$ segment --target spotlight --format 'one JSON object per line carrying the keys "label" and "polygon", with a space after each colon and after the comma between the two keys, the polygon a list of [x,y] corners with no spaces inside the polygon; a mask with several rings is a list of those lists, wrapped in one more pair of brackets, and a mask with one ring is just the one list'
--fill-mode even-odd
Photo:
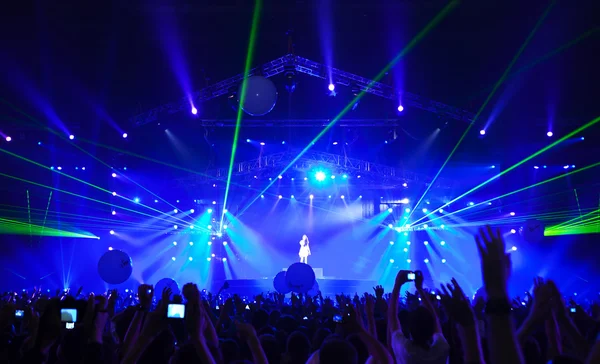
{"label": "spotlight", "polygon": [[390,214],[391,212],[392,214],[393,210],[392,208],[388,208],[388,210],[387,210]]}
{"label": "spotlight", "polygon": [[339,142],[335,141],[331,144],[336,145],[338,145],[338,143]]}
{"label": "spotlight", "polygon": [[394,245],[394,242],[392,241],[389,242],[390,245]]}
{"label": "spotlight", "polygon": [[207,211],[207,213],[211,214],[213,211],[210,207]]}
{"label": "spotlight", "polygon": [[428,241],[424,241],[424,245],[428,245],[429,244]]}
{"label": "spotlight", "polygon": [[393,228],[393,225],[392,224],[388,224],[388,228],[391,228],[389,229]]}
{"label": "spotlight", "polygon": [[208,243],[207,243],[210,247],[212,245],[212,241],[208,241]]}
{"label": "spotlight", "polygon": [[424,224],[423,227],[425,229],[429,228],[428,227],[428,224]]}
{"label": "spotlight", "polygon": [[442,229],[445,229],[445,225],[441,224],[443,225],[440,225],[441,230]]}
{"label": "spotlight", "polygon": [[280,195],[279,194],[278,199],[282,199],[283,197],[284,196]]}
{"label": "spotlight", "polygon": [[140,201],[140,199],[139,198],[135,198],[134,201],[135,203],[139,203]]}
{"label": "spotlight", "polygon": [[539,166],[534,166],[534,169],[539,169]]}
{"label": "spotlight", "polygon": [[334,91],[335,89],[335,85],[332,83],[331,82],[328,86],[328,90],[330,91]]}
{"label": "spotlight", "polygon": [[427,259],[424,259],[424,263],[429,263],[429,259],[425,258]]}
{"label": "spotlight", "polygon": [[325,173],[320,171],[315,174],[315,179],[318,181],[324,181],[326,177]]}
{"label": "spotlight", "polygon": [[469,202],[468,204],[469,206],[473,206],[474,204],[474,202]]}
{"label": "spotlight", "polygon": [[395,262],[394,259],[390,259],[389,261],[390,263],[394,263]]}
{"label": "spotlight", "polygon": [[402,112],[404,109],[402,105],[399,105],[397,108],[398,112]]}
{"label": "spotlight", "polygon": [[517,249],[516,245],[515,247],[514,245],[511,249],[512,251],[516,251]]}
{"label": "spotlight", "polygon": [[228,242],[227,244],[227,241],[223,241],[223,246],[227,246]]}
{"label": "spotlight", "polygon": [[582,137],[579,139],[583,141],[584,140],[586,139],[582,136]]}
{"label": "spotlight", "polygon": [[445,211],[443,209],[439,209],[438,211],[439,213],[443,213]]}
{"label": "spotlight", "polygon": [[260,142],[260,145],[263,146],[266,144],[264,142]]}
{"label": "spotlight", "polygon": [[128,134],[127,133],[123,133],[122,136],[123,138],[127,138],[128,136]]}
{"label": "spotlight", "polygon": [[343,195],[341,195],[341,199],[345,199],[345,196]]}
{"label": "spotlight", "polygon": [[226,229],[224,230],[228,229],[228,225],[224,224],[226,225],[223,225],[223,229]]}
{"label": "spotlight", "polygon": [[215,205],[216,205],[216,201],[212,201],[212,204]]}
{"label": "spotlight", "polygon": [[[39,143],[38,141],[38,145],[42,145],[42,144],[41,140]],[[582,139],[583,141],[583,136]]]}
{"label": "spotlight", "polygon": [[411,259],[407,259],[407,263],[411,263]]}
{"label": "spotlight", "polygon": [[190,225],[190,229],[194,229],[194,225]]}
{"label": "spotlight", "polygon": [[485,135],[486,134],[486,130],[482,129],[481,129],[479,133],[481,134],[479,135]]}
{"label": "spotlight", "polygon": [[9,136],[6,136],[5,140],[8,142],[11,142],[12,140],[13,139]]}
{"label": "spotlight", "polygon": [[403,250],[404,252],[408,252],[408,248],[404,248]]}
{"label": "spotlight", "polygon": [[548,136],[546,137],[552,137],[553,136],[553,132],[552,131],[548,131],[546,135]]}
{"label": "spotlight", "polygon": [[113,247],[108,247],[108,250],[111,251],[113,250]]}
{"label": "spotlight", "polygon": [[494,169],[497,167],[495,165],[491,165],[491,168]]}
{"label": "spotlight", "polygon": [[331,179],[335,179],[336,178],[334,174],[333,176],[332,174]]}
{"label": "spotlight", "polygon": [[362,199],[362,195],[359,195],[359,199]]}
{"label": "spotlight", "polygon": [[409,241],[406,242],[407,245],[411,245],[411,242]]}
{"label": "spotlight", "polygon": [[403,185],[402,186],[406,188],[407,187],[408,187],[407,183],[403,183]]}
{"label": "spotlight", "polygon": [[261,198],[264,199],[266,197],[263,195],[261,195]]}
{"label": "spotlight", "polygon": [[515,235],[516,231],[515,229],[511,229],[510,231],[513,235],[514,233]]}
{"label": "spotlight", "polygon": [[211,257],[215,258],[213,257],[217,256],[213,253],[212,255],[211,253]]}
{"label": "spotlight", "polygon": [[173,228],[174,229],[178,229],[178,225],[174,225]]}
{"label": "spotlight", "polygon": [[211,230],[212,229],[212,225],[207,225],[207,229]]}
{"label": "spotlight", "polygon": [[116,211],[113,210],[112,213],[112,215],[116,215]]}
{"label": "spotlight", "polygon": [[287,143],[284,141],[282,141],[281,144],[284,145]]}
{"label": "spotlight", "polygon": [[249,143],[251,142],[251,139],[246,139],[246,142]]}
{"label": "spotlight", "polygon": [[222,262],[227,262],[227,258],[222,258]]}
{"label": "spotlight", "polygon": [[192,114],[195,115],[199,112],[198,111],[197,108],[196,108],[192,106],[191,111]]}
{"label": "spotlight", "polygon": [[115,234],[115,231],[114,230],[110,230],[110,234],[113,235]]}
{"label": "spotlight", "polygon": [[330,199],[333,197],[330,195],[327,197]]}
{"label": "spotlight", "polygon": [[193,258],[191,257],[188,258],[189,261],[193,261]]}
{"label": "spotlight", "polygon": [[210,262],[212,258],[211,257],[207,257],[207,261],[209,261]]}
{"label": "spotlight", "polygon": [[75,136],[71,134],[69,137],[70,140],[74,140],[75,138]]}
{"label": "spotlight", "polygon": [[309,197],[310,200],[313,200],[314,199],[314,195],[311,194]]}
{"label": "spotlight", "polygon": [[171,259],[172,261],[176,261],[176,257],[172,257]]}
{"label": "spotlight", "polygon": [[116,173],[112,173],[112,177],[114,178],[118,175]]}
{"label": "spotlight", "polygon": [[84,167],[80,168],[85,171],[87,169]]}
{"label": "spotlight", "polygon": [[422,211],[423,213],[427,213],[428,211],[428,209],[427,208],[423,208]]}
{"label": "spotlight", "polygon": [[446,263],[446,259],[442,259],[441,261],[442,263]]}
{"label": "spotlight", "polygon": [[174,213],[178,213],[178,209],[174,209],[173,211]]}
{"label": "spotlight", "polygon": [[293,195],[291,195],[291,199],[295,199],[295,196]]}
{"label": "spotlight", "polygon": [[361,175],[357,175],[357,178],[360,179],[361,177]]}
{"label": "spotlight", "polygon": [[57,167],[58,170],[62,170],[62,167],[60,166]]}
{"label": "spotlight", "polygon": [[441,246],[445,246],[446,242],[445,241],[441,241],[440,244]]}
{"label": "spotlight", "polygon": [[563,166],[564,169],[568,169],[569,167],[569,165],[567,165]]}
{"label": "spotlight", "polygon": [[156,199],[153,201],[156,203],[158,203],[158,200]]}
{"label": "spotlight", "polygon": [[409,208],[405,208],[405,213],[410,213],[411,209]]}
{"label": "spotlight", "polygon": [[278,179],[282,179],[283,178],[280,174],[278,177]]}
{"label": "spotlight", "polygon": [[[116,192],[112,192],[112,193],[113,196],[117,196],[117,193]],[[60,170],[60,167],[59,168]]]}
{"label": "spotlight", "polygon": [[515,212],[510,212],[510,216],[515,216]]}

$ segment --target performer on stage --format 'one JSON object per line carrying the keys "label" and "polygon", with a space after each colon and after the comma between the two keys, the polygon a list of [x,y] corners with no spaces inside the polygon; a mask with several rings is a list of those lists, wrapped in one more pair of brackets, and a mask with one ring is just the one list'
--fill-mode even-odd
{"label": "performer on stage", "polygon": [[303,235],[302,239],[300,242],[300,248],[299,255],[301,264],[302,263],[308,264],[307,261],[308,256],[312,254],[311,253],[309,245],[309,241],[307,235]]}

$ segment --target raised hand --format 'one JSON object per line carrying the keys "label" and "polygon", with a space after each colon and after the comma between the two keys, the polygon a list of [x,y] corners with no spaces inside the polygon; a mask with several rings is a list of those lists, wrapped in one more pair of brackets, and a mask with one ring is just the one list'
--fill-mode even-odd
{"label": "raised hand", "polygon": [[412,272],[405,270],[400,270],[397,275],[395,281],[395,287],[398,288],[399,288],[404,284],[410,281],[408,279],[408,274]]}
{"label": "raised hand", "polygon": [[373,287],[374,292],[377,299],[382,299],[384,294],[384,288],[380,285],[376,285],[378,286]]}
{"label": "raised hand", "polygon": [[375,300],[374,299],[372,295],[366,294],[365,295],[365,310],[368,316],[369,315],[374,315]]}
{"label": "raised hand", "polygon": [[420,271],[415,271],[415,286],[418,290],[422,290],[423,288],[424,277],[422,271],[418,270]]}
{"label": "raised hand", "polygon": [[456,280],[452,277],[451,284],[441,285],[441,296],[442,298],[441,303],[450,316],[458,322],[461,326],[466,327],[474,324],[475,318],[471,304]]}
{"label": "raised hand", "polygon": [[535,320],[541,320],[547,317],[551,313],[552,307],[552,302],[553,294],[551,286],[540,277],[534,279],[533,299],[532,306],[530,313],[530,317]]}
{"label": "raised hand", "polygon": [[241,339],[246,340],[250,339],[256,336],[256,332],[254,327],[250,324],[239,321],[235,321],[235,325],[237,332]]}
{"label": "raised hand", "polygon": [[485,288],[489,298],[506,298],[507,281],[511,264],[508,256],[505,251],[505,243],[499,229],[494,232],[489,225],[485,229],[479,228],[479,234],[475,236],[476,244],[480,255],[482,275]]}

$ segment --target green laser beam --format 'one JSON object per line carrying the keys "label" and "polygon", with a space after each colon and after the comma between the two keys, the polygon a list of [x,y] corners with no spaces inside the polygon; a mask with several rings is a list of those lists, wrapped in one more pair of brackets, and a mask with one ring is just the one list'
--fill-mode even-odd
{"label": "green laser beam", "polygon": [[0,234],[20,235],[24,235],[28,234],[29,229],[32,228],[35,234],[41,236],[59,236],[63,237],[86,238],[98,238],[92,235],[88,235],[56,229],[29,224],[22,222],[8,219],[0,218]]}
{"label": "green laser beam", "polygon": [[241,123],[243,114],[243,104],[244,106],[247,90],[247,76],[251,67],[253,59],[259,21],[262,8],[262,0],[255,0],[254,10],[253,12],[251,28],[244,70],[244,78],[242,82],[241,93],[237,112],[236,121],[228,170],[225,189],[223,207],[223,211],[220,218],[219,231],[222,230],[223,221],[227,205],[231,180],[237,148]]}
{"label": "green laser beam", "polygon": [[517,52],[481,106],[475,115],[471,123],[467,127],[450,153],[440,168],[435,175],[432,180],[411,211],[409,215],[409,219],[430,190],[435,184],[435,182],[457,150],[473,126],[478,121],[479,117],[499,88],[505,81],[510,71],[521,55],[543,22],[555,3],[553,0],[538,20]]}
{"label": "green laser beam", "polygon": [[[598,162],[593,164],[553,177],[513,191],[481,202],[446,214],[442,217],[448,217],[479,206],[487,204],[496,200],[504,198],[539,186],[575,174],[600,166],[600,162]],[[515,168],[519,165],[526,162],[528,160],[523,160],[516,165],[493,177],[479,185],[452,201],[451,201],[432,212],[434,213],[440,209],[442,209],[447,206],[470,193],[510,170]],[[411,226],[421,226],[423,223],[417,225],[417,222],[431,215],[431,213],[412,223]],[[443,218],[441,217],[437,217],[429,221],[433,221]],[[545,148],[553,146],[551,145]],[[540,154],[540,151],[536,152]],[[533,157],[527,157],[530,159]]]}
{"label": "green laser beam", "polygon": [[[459,4],[459,0],[453,0],[444,7],[410,42],[393,58],[391,62],[387,65],[378,73],[364,90],[361,90],[347,106],[343,108],[341,112],[331,120],[331,122],[302,150],[299,153],[278,175],[282,175],[288,170],[322,137],[348,112],[352,109],[353,105],[360,101],[360,100],[373,85],[384,77],[393,66],[394,66],[411,50],[438,24]],[[242,213],[250,206],[276,182],[274,178],[265,188],[242,209],[240,213]]]}
{"label": "green laser beam", "polygon": [[[600,122],[600,117],[595,118],[584,125],[569,133],[554,142],[532,154],[531,156],[527,157],[501,172],[469,190],[461,195],[443,205],[440,208],[443,208],[459,200],[489,183],[495,180],[513,170],[532,159],[579,133]],[[412,225],[432,215],[435,211],[439,210],[439,208],[426,215],[415,221]]]}

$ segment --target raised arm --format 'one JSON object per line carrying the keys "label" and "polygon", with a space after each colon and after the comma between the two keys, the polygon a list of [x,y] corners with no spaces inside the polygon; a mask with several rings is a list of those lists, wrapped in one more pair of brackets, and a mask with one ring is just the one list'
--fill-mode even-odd
{"label": "raised arm", "polygon": [[435,327],[436,333],[442,333],[442,331],[437,312],[430,299],[430,295],[426,293],[423,289],[423,283],[424,279],[422,271],[415,271],[415,285],[420,297],[423,304],[430,312],[433,316],[435,321]]}

